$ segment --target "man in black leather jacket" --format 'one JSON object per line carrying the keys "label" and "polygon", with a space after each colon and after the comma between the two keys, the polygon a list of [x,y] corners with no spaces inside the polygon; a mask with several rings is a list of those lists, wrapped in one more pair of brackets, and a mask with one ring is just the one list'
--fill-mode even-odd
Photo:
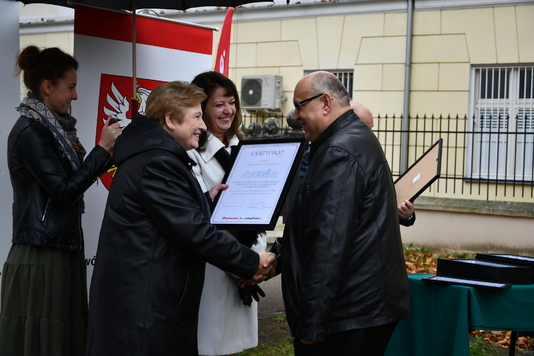
{"label": "man in black leather jacket", "polygon": [[[399,223],[403,226],[409,227],[415,224],[416,216],[414,209],[414,202],[410,202],[408,199],[402,202],[398,202]],[[352,102],[351,107],[359,118],[361,120],[371,129],[374,127],[374,120],[372,114],[369,109],[362,105],[358,103]],[[310,151],[308,149],[304,154],[301,160],[299,170],[299,179],[302,180],[307,170],[309,163],[309,155]],[[290,115],[293,116],[293,113]]]}
{"label": "man in black leather jacket", "polygon": [[311,143],[310,165],[307,173],[297,191],[294,203],[286,224],[283,238],[277,240],[272,250],[277,253],[282,274],[282,288],[287,318],[291,332],[295,339],[295,355],[321,355],[330,354],[370,356],[383,355],[397,322],[409,316],[409,292],[399,227],[396,197],[389,167],[378,140],[365,123],[361,121],[351,108],[347,91],[335,76],[327,72],[315,72],[299,80],[294,92],[295,118],[302,126],[306,137]]}

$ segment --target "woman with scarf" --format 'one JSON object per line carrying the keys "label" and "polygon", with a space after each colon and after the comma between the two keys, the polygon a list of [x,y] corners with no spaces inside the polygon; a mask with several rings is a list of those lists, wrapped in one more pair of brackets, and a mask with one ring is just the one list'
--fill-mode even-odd
{"label": "woman with scarf", "polygon": [[78,99],[76,91],[78,63],[75,58],[57,48],[40,49],[35,46],[29,46],[22,50],[17,59],[18,68],[29,91],[18,108],[20,116],[8,136],[8,164],[13,190],[13,243],[3,268],[2,279],[0,325],[0,348],[2,354],[13,356],[24,355],[84,355],[87,315],[87,286],[81,216],[84,211],[83,194],[111,164],[111,152],[117,137],[122,131],[118,123],[111,124],[109,119],[102,131],[98,145],[85,157],[86,151],[78,139],[75,119],[69,114],[72,101]]}

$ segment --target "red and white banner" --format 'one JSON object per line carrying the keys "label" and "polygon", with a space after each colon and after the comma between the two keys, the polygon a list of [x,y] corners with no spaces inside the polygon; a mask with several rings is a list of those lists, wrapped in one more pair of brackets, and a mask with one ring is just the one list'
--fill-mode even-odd
{"label": "red and white banner", "polygon": [[[81,141],[89,152],[97,141],[108,114],[120,120],[121,126],[126,126],[135,116],[136,109],[143,113],[145,101],[150,91],[160,84],[174,80],[191,81],[198,73],[210,70],[212,66],[213,28],[183,23],[136,14],[134,23],[132,14],[80,6],[75,8],[74,43],[74,54],[79,63],[77,91],[79,98],[73,105],[72,115],[78,119],[77,126]],[[83,222],[89,278],[91,275],[96,253],[97,242],[109,188],[114,171],[112,169],[102,176],[100,181],[93,185],[85,194],[86,210]],[[136,64],[136,93],[133,95],[132,42],[132,27],[135,22],[136,32],[135,40]]]}
{"label": "red and white banner", "polygon": [[214,71],[220,72],[226,76],[228,76],[230,46],[230,42],[232,23],[234,8],[229,8],[226,15],[224,20],[219,42],[218,49],[215,62],[215,66]]}

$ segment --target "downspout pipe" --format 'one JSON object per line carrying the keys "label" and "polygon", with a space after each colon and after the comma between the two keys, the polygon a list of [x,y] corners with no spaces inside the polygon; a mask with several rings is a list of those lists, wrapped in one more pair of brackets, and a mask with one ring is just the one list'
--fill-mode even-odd
{"label": "downspout pipe", "polygon": [[409,128],[409,115],[410,96],[411,76],[412,54],[413,21],[414,0],[407,0],[407,20],[406,43],[405,73],[404,88],[403,120],[402,121],[401,151],[400,174],[406,171],[408,167],[408,158],[409,136],[408,132]]}

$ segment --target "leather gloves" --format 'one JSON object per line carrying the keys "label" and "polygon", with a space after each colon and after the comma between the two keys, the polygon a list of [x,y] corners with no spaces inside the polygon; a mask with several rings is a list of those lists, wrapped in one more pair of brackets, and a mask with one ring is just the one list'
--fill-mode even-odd
{"label": "leather gloves", "polygon": [[260,285],[248,285],[242,288],[238,286],[239,295],[244,305],[246,305],[250,307],[252,303],[252,299],[259,303],[260,297],[265,297],[265,293],[264,292],[259,286]]}

